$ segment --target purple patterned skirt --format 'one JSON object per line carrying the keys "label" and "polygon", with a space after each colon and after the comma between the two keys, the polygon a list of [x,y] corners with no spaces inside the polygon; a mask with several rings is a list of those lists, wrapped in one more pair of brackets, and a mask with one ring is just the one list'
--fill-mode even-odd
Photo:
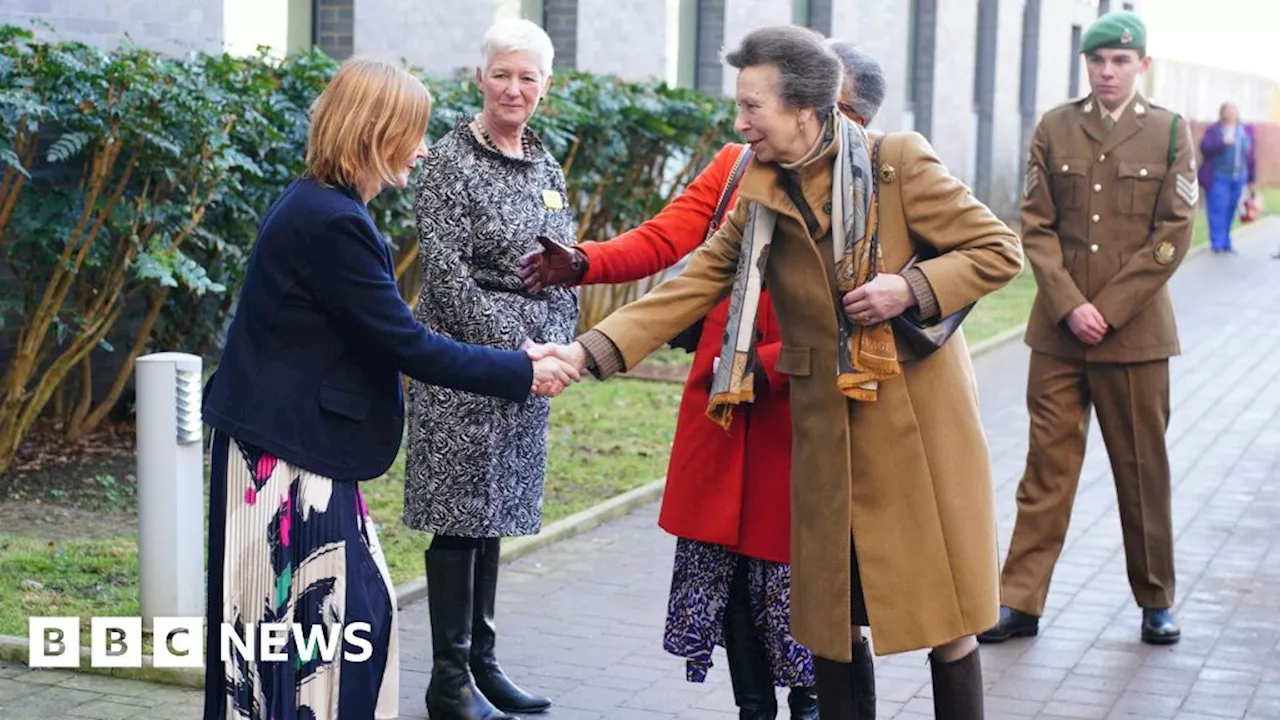
{"label": "purple patterned skirt", "polygon": [[686,677],[689,682],[703,682],[712,663],[712,652],[716,645],[724,646],[723,627],[731,587],[739,562],[745,562],[749,602],[756,630],[769,656],[775,687],[814,686],[812,654],[789,634],[790,574],[789,565],[739,555],[720,545],[678,537],[676,548],[664,639],[664,650],[686,659]]}

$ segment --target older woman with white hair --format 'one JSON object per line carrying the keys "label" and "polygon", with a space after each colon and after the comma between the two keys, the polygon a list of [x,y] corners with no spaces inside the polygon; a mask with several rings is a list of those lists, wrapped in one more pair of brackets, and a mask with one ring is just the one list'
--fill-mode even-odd
{"label": "older woman with white hair", "polygon": [[[527,125],[550,86],[553,48],[547,33],[529,21],[511,20],[496,23],[483,37],[483,65],[475,72],[484,107],[476,117],[464,117],[433,146],[424,165],[416,205],[424,282],[417,315],[430,330],[465,342],[515,350],[527,342],[566,342],[572,339],[578,312],[575,290],[551,287],[535,294],[525,293],[518,271],[519,257],[540,246],[537,237],[572,245],[577,231],[567,201],[563,170]],[[431,720],[495,720],[548,709],[551,700],[525,692],[510,680],[495,659],[496,630],[494,620],[501,537],[536,534],[540,530],[549,403],[545,398],[531,398],[520,406],[414,382],[410,388],[410,423],[405,480],[405,525],[434,534],[425,556],[434,665],[425,701]]]}

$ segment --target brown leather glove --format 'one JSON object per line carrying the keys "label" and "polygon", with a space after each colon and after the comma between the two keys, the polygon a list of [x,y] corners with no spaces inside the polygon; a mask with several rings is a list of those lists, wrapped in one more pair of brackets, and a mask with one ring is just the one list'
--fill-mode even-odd
{"label": "brown leather glove", "polygon": [[537,236],[537,240],[542,246],[542,250],[529,253],[520,258],[519,273],[527,293],[533,295],[540,293],[544,288],[562,285],[575,285],[585,276],[589,263],[584,253],[574,247],[566,247],[544,236]]}

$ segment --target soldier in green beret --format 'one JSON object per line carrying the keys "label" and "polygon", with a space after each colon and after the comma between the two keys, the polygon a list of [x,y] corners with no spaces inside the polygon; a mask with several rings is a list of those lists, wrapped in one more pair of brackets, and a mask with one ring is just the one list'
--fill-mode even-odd
{"label": "soldier in green beret", "polygon": [[1029,452],[1017,493],[1018,516],[1001,578],[1002,605],[999,623],[978,638],[984,643],[1036,635],[1054,568],[1063,546],[1084,457],[1091,409],[1095,410],[1114,474],[1130,585],[1142,613],[1141,640],[1156,644],[1177,643],[1181,633],[1173,613],[1175,583],[1169,464],[1165,435],[1170,413],[1168,359],[1181,352],[1167,283],[1189,249],[1198,195],[1193,146],[1188,126],[1174,113],[1151,103],[1137,91],[1138,77],[1150,67],[1144,22],[1132,12],[1111,12],[1099,18],[1083,36],[1080,50],[1086,57],[1091,94],[1048,111],[1036,127],[1027,164],[1021,213],[1024,250],[1039,284],[1025,339],[1032,350],[1027,393],[1030,422]]}

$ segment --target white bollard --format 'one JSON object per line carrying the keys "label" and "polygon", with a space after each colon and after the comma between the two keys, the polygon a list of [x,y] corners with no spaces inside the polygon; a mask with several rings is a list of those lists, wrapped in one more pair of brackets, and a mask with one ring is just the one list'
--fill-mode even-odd
{"label": "white bollard", "polygon": [[155,617],[203,616],[205,607],[203,427],[201,417],[202,381],[202,359],[195,355],[168,352],[146,355],[136,360],[138,535],[140,606],[144,629],[150,631]]}

